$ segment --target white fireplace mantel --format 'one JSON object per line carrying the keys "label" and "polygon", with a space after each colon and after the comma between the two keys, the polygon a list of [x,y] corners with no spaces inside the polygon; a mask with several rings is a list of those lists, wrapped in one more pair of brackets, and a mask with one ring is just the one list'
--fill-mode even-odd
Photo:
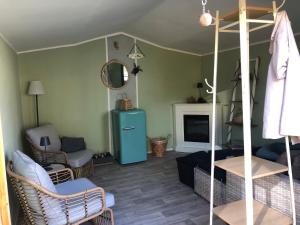
{"label": "white fireplace mantel", "polygon": [[[174,111],[175,145],[175,150],[181,152],[190,152],[203,151],[207,151],[211,149],[212,133],[212,104],[174,104],[173,107]],[[209,115],[209,135],[210,139],[209,143],[199,142],[188,142],[184,140],[184,115]],[[222,144],[222,109],[220,104],[217,104],[216,109],[216,149],[221,149],[220,145]]]}

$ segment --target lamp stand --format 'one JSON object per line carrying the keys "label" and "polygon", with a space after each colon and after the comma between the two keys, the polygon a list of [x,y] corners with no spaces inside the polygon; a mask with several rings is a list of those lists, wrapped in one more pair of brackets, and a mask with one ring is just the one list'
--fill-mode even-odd
{"label": "lamp stand", "polygon": [[35,95],[35,99],[36,111],[36,124],[38,128],[39,126],[39,114],[38,99],[38,95]]}

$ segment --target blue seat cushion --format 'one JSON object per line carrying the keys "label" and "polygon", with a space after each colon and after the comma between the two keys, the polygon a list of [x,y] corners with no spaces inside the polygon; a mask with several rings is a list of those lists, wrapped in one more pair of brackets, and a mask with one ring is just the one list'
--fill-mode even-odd
{"label": "blue seat cushion", "polygon": [[[91,189],[96,188],[97,186],[87,178],[78,178],[80,179],[66,181],[66,182],[55,185],[56,190],[58,194],[65,195],[69,195],[85,191]],[[110,207],[114,206],[115,202],[114,196],[112,193],[106,192],[105,191],[106,197],[106,207]]]}
{"label": "blue seat cushion", "polygon": [[279,155],[278,151],[273,151],[272,147],[270,146],[272,145],[264,145],[266,146],[262,146],[256,153],[256,156],[261,158],[273,161],[275,161],[279,158],[280,154]]}

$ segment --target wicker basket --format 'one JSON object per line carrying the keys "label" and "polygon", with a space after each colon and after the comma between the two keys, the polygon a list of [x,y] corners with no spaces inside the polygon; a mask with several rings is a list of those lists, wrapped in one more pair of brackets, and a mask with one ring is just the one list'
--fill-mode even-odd
{"label": "wicker basket", "polygon": [[164,153],[165,155],[167,145],[168,143],[168,139],[161,137],[160,138],[156,138],[150,139],[152,155],[158,157],[163,157]]}
{"label": "wicker basket", "polygon": [[132,109],[133,109],[133,106],[131,100],[130,100],[126,98],[122,99],[120,99],[119,102],[119,109],[125,111]]}

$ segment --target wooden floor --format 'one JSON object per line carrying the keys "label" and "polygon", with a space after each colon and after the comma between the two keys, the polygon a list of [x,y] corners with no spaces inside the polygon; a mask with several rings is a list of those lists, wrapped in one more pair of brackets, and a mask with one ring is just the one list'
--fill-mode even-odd
{"label": "wooden floor", "polygon": [[[176,162],[175,158],[184,154],[169,151],[166,156],[162,158],[155,158],[149,155],[148,161],[141,163],[123,166],[116,163],[112,165],[98,166],[96,167],[94,176],[91,179],[98,185],[102,187],[106,190],[115,194],[116,204],[113,209],[116,222],[116,225],[209,225],[209,204],[204,200],[194,193],[192,189],[179,182]],[[215,219],[214,225],[224,225],[221,221]]]}

